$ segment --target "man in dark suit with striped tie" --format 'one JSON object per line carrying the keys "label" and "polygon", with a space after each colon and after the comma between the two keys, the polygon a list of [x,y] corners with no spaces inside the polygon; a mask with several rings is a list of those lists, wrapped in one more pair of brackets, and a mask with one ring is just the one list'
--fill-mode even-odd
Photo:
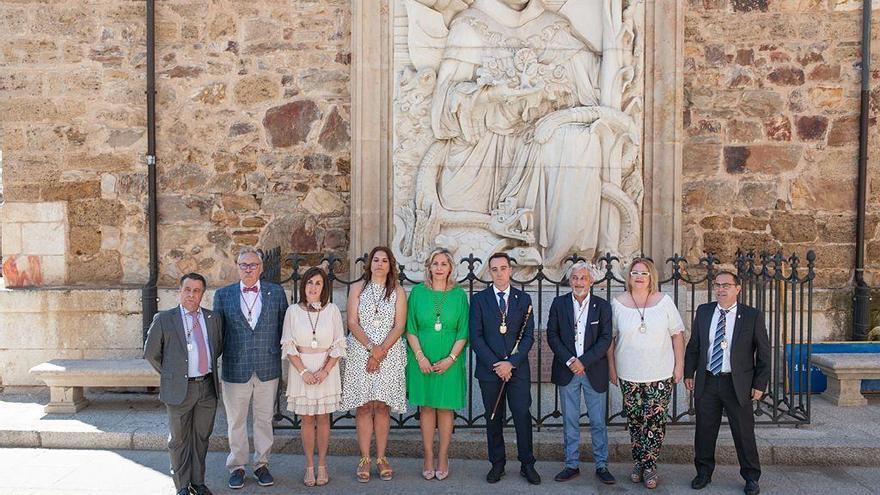
{"label": "man in dark suit with striped tie", "polygon": [[744,492],[748,495],[757,495],[760,491],[758,483],[761,472],[754,431],[754,417],[752,401],[760,400],[766,390],[770,374],[771,351],[762,313],[756,309],[736,302],[742,286],[733,272],[721,271],[716,275],[713,286],[717,302],[704,304],[697,308],[685,360],[685,384],[688,390],[693,390],[696,413],[695,454],[694,460],[697,473],[690,486],[698,491],[710,483],[715,464],[715,446],[722,418],[722,410],[726,412],[740,465],[740,474],[746,481]]}
{"label": "man in dark suit with striped tie", "polygon": [[[489,462],[493,465],[486,478],[489,483],[497,483],[505,473],[506,458],[503,434],[503,423],[505,415],[505,397],[510,408],[516,430],[518,458],[521,464],[520,474],[531,484],[539,484],[541,479],[535,468],[535,459],[532,448],[531,397],[531,380],[528,354],[534,342],[534,316],[529,311],[531,300],[528,294],[510,286],[511,265],[509,256],[505,253],[495,253],[489,258],[488,265],[493,284],[472,296],[469,319],[470,344],[476,356],[474,375],[479,381],[485,411]],[[500,402],[495,417],[491,417],[493,409],[500,396]],[[522,336],[517,345],[518,334],[522,328]]]}

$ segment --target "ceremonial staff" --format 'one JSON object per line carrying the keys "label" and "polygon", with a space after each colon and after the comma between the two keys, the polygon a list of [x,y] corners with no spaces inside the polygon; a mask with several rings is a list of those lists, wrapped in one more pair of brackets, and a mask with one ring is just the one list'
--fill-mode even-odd
{"label": "ceremonial staff", "polygon": [[[518,353],[518,346],[522,338],[526,326],[532,313],[532,305],[528,305],[527,313],[518,332],[516,341],[511,353],[510,355]],[[502,398],[507,381],[503,381],[496,401],[489,419],[493,421]],[[505,360],[509,357],[510,356],[506,356]]]}

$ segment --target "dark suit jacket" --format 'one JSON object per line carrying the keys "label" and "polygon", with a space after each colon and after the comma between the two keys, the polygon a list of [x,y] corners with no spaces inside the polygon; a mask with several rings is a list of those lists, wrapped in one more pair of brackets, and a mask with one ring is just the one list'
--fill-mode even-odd
{"label": "dark suit jacket", "polygon": [[522,325],[531,301],[530,296],[521,290],[511,287],[506,321],[508,330],[504,336],[499,331],[501,316],[493,284],[486,289],[477,293],[472,297],[469,316],[469,328],[470,344],[476,356],[476,365],[474,369],[474,375],[478,380],[501,381],[493,370],[493,363],[506,360],[515,366],[514,374],[530,381],[530,371],[528,355],[534,342],[534,314],[530,315],[516,354],[511,355],[519,331]]}
{"label": "dark suit jacket", "polygon": [[239,281],[215,292],[213,310],[222,317],[224,341],[222,380],[233,383],[246,383],[255,372],[261,381],[268,381],[281,377],[281,354],[280,343],[284,318],[288,305],[286,294],[281,286],[261,280],[262,307],[255,328],[251,328],[241,310],[241,294]]}
{"label": "dark suit jacket", "polygon": [[[765,391],[769,381],[770,373],[771,351],[763,314],[756,309],[743,304],[738,304],[735,324],[730,349],[730,358],[732,379],[738,401],[742,405],[751,402],[751,389]],[[685,364],[685,378],[695,378],[695,399],[699,399],[704,388],[709,350],[713,343],[709,342],[710,326],[717,302],[700,305],[697,309],[689,342],[686,349]]]}
{"label": "dark suit jacket", "polygon": [[555,298],[551,305],[547,327],[547,337],[548,343],[554,354],[551,372],[551,382],[560,386],[568,385],[574,375],[565,363],[574,356],[584,365],[592,388],[598,392],[607,392],[609,378],[607,357],[606,353],[612,341],[612,325],[611,306],[606,300],[595,295],[590,296],[589,307],[585,316],[586,321],[584,341],[584,352],[580,355],[575,355],[576,328],[572,292]]}
{"label": "dark suit jacket", "polygon": [[[178,305],[172,309],[160,312],[155,315],[148,332],[144,348],[144,357],[160,374],[160,400],[169,405],[180,405],[186,397],[188,376],[188,356],[183,318]],[[215,390],[219,391],[219,383],[217,361],[223,350],[223,340],[220,317],[206,309],[202,308],[210,348],[212,376],[215,383]]]}

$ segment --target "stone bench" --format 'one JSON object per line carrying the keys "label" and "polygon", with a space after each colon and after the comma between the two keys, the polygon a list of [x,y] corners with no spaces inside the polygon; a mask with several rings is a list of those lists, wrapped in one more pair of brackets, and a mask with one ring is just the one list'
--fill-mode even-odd
{"label": "stone bench", "polygon": [[43,381],[50,389],[50,402],[44,407],[45,413],[74,413],[87,406],[88,401],[83,394],[83,387],[158,387],[160,383],[160,376],[145,359],[57,359],[40,364],[30,369],[30,374]]}
{"label": "stone bench", "polygon": [[861,394],[861,380],[866,379],[871,380],[880,378],[880,353],[828,353],[811,355],[812,364],[819,368],[826,376],[828,381],[827,390],[822,394],[838,406],[863,406],[867,404],[867,399]]}

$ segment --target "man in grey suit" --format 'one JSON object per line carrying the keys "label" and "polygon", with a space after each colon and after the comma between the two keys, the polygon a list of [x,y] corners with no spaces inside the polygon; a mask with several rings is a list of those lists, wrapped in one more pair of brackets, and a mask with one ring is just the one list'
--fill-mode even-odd
{"label": "man in grey suit", "polygon": [[168,443],[171,462],[171,471],[177,495],[211,495],[205,483],[205,463],[210,435],[213,431],[219,386],[217,370],[217,360],[223,349],[220,317],[200,306],[206,287],[206,279],[198,273],[188,273],[181,278],[179,294],[179,306],[156,314],[149,329],[144,349],[144,357],[160,374],[160,398],[166,405],[169,421],[170,438]]}

